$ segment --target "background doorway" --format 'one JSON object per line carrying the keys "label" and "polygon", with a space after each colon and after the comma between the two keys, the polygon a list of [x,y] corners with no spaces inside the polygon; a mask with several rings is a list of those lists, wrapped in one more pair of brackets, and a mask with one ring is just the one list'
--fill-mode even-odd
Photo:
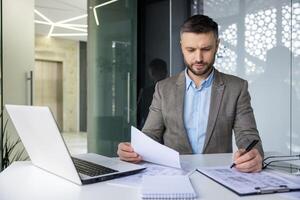
{"label": "background doorway", "polygon": [[34,81],[34,105],[41,106],[49,106],[55,118],[60,129],[63,130],[63,83],[62,85],[63,75],[62,62],[51,61],[43,60],[35,60]]}

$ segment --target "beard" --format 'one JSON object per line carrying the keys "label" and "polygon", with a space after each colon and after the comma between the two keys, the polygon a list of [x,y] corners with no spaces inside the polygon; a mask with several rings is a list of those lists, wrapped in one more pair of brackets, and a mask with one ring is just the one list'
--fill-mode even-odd
{"label": "beard", "polygon": [[[196,64],[188,65],[187,63],[187,66],[190,72],[191,71],[194,75],[198,76],[202,76],[205,75],[209,73],[210,70],[211,72],[212,67],[213,66],[206,63],[194,63]],[[193,65],[197,64],[195,65],[200,64],[202,65],[201,69],[196,69],[198,68]]]}
{"label": "beard", "polygon": [[197,61],[190,64],[186,61],[185,57],[184,56],[184,61],[186,65],[187,66],[189,71],[196,76],[202,77],[206,78],[210,73],[212,71],[215,60],[216,54],[218,52],[215,52],[213,58],[209,62],[199,61],[197,63]]}
{"label": "beard", "polygon": [[[188,70],[196,76],[203,76],[208,75],[211,71],[213,67],[214,59],[213,62],[209,63],[203,62],[204,61],[198,62],[194,62],[196,63],[188,64],[185,60],[186,65],[188,68]],[[202,65],[198,67],[197,66],[197,65]]]}

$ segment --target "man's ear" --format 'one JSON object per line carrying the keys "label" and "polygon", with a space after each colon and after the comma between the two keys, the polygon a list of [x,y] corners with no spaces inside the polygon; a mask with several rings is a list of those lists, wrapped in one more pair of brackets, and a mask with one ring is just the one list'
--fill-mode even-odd
{"label": "man's ear", "polygon": [[182,44],[182,40],[180,40],[180,45],[182,51],[183,49]]}

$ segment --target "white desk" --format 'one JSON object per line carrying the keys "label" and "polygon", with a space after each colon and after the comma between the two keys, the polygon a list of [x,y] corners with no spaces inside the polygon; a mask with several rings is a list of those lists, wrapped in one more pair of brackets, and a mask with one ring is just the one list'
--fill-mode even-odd
{"label": "white desk", "polygon": [[[114,200],[130,200],[141,199],[139,189],[115,186],[104,182],[82,186],[79,186],[35,167],[29,162],[15,162],[0,174],[0,199],[3,200],[51,200],[91,200],[95,199]],[[252,196],[240,197],[229,190],[197,172],[195,172],[190,177],[195,190],[196,190],[200,199],[211,200],[222,199],[226,200],[241,199],[246,200],[250,199],[257,200],[257,199],[276,200],[288,199],[279,194],[258,195]],[[184,162],[188,162],[190,166],[196,167],[203,166],[230,165],[231,163],[231,154],[212,154],[208,155],[189,155],[181,156],[181,158]]]}

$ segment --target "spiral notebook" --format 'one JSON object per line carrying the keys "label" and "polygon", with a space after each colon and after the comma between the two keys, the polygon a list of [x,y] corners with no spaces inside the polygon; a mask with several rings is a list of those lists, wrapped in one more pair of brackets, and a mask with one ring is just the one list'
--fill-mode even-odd
{"label": "spiral notebook", "polygon": [[143,176],[142,185],[142,199],[196,199],[197,195],[194,190],[188,176],[179,175],[169,176],[164,175],[160,175],[158,176]]}

